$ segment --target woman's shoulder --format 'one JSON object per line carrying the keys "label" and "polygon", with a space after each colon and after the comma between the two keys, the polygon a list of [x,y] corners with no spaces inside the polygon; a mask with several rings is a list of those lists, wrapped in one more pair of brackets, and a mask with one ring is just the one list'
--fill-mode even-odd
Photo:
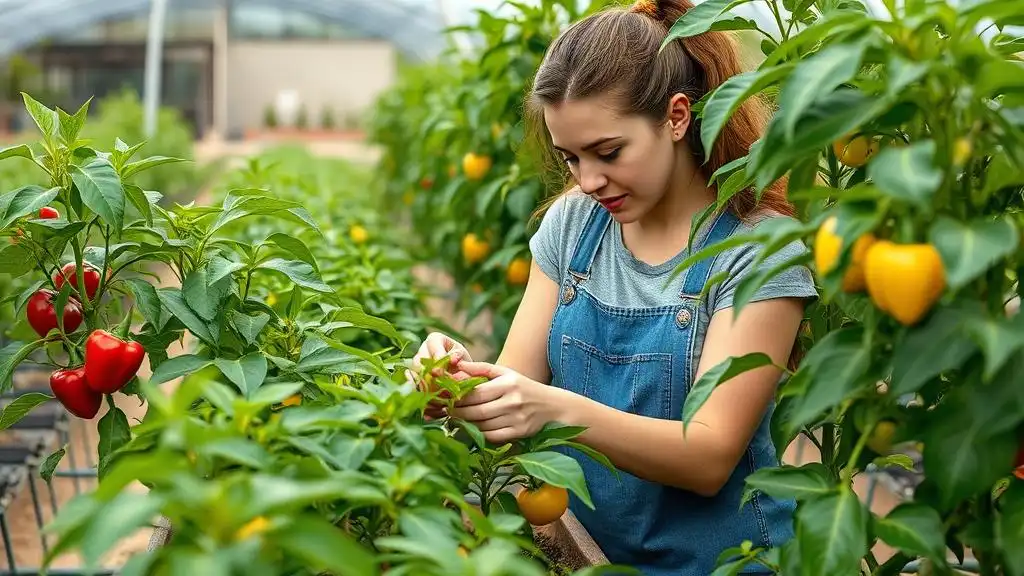
{"label": "woman's shoulder", "polygon": [[590,212],[598,203],[578,188],[573,188],[554,199],[542,213],[540,225],[530,241],[530,247],[535,259],[547,275],[557,281],[567,265],[572,251],[582,232]]}
{"label": "woman's shoulder", "polygon": [[598,204],[593,198],[586,194],[577,186],[567,191],[560,193],[550,205],[545,214],[545,219],[550,215],[568,222],[573,220],[575,216],[589,213]]}
{"label": "woman's shoulder", "polygon": [[590,212],[599,205],[596,201],[576,187],[561,194],[551,202],[547,209],[543,212],[541,230],[546,229],[547,234],[557,238],[559,243],[563,243],[580,234]]}

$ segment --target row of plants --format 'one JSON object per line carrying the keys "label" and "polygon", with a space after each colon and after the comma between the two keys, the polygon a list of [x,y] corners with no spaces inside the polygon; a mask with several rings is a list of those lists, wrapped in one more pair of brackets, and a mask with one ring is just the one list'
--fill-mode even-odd
{"label": "row of plants", "polygon": [[[789,265],[809,265],[817,276],[822,297],[810,305],[799,343],[806,352],[797,370],[786,370],[771,426],[780,455],[801,434],[820,449],[821,462],[768,469],[749,478],[749,490],[797,500],[796,539],[770,551],[746,544],[723,552],[721,574],[732,574],[754,565],[782,574],[896,574],[915,559],[935,573],[950,573],[952,560],[978,559],[983,574],[1024,574],[1024,485],[1012,473],[1024,463],[1024,398],[1020,384],[1024,363],[1024,325],[1015,313],[1024,261],[1020,231],[1024,166],[1024,66],[1021,61],[1024,5],[1016,0],[883,2],[869,11],[861,0],[704,0],[675,24],[666,42],[681,41],[706,32],[757,34],[763,56],[758,66],[717,86],[694,107],[704,148],[713,149],[723,127],[747,98],[763,98],[776,109],[766,133],[747,155],[709,176],[718,189],[718,202],[693,219],[694,230],[738,192],[783,183],[799,214],[691,255],[679,269],[746,242],[762,245],[758,263],[795,239],[804,241],[811,251],[774,267],[764,267],[741,282],[734,307],[741,310],[760,286]],[[500,345],[521,293],[505,276],[514,258],[527,258],[529,214],[565,174],[552,177],[531,161],[519,113],[527,84],[551,38],[566,20],[579,17],[574,4],[551,0],[524,7],[508,17],[482,13],[473,31],[485,39],[483,51],[407,72],[397,87],[379,101],[371,135],[384,149],[380,175],[388,198],[406,200],[416,230],[464,290],[464,304],[471,314],[488,307],[495,313],[494,341]],[[922,449],[925,479],[911,499],[884,515],[875,514],[854,492],[854,479],[871,466],[914,468],[911,459],[897,451],[905,445]],[[732,358],[707,372],[691,389],[681,417],[684,427],[717,384],[770,362],[762,354]],[[743,4],[766,8],[769,24],[735,14]],[[894,556],[876,557],[872,551],[880,540],[896,550]]]}
{"label": "row of plants", "polygon": [[[742,309],[760,286],[790,264],[812,265],[822,296],[810,309],[802,342],[808,351],[797,369],[786,373],[772,420],[773,437],[780,452],[802,433],[819,448],[820,462],[764,470],[748,478],[748,489],[798,501],[795,539],[771,551],[747,546],[723,554],[723,571],[759,564],[781,574],[898,574],[913,560],[929,573],[951,574],[952,560],[977,559],[982,574],[1024,575],[1024,480],[1024,406],[1020,383],[1024,368],[1024,325],[1013,304],[1024,290],[1019,281],[1024,259],[1020,233],[1024,185],[1024,38],[1013,25],[1024,22],[1024,4],[1005,0],[883,2],[887,15],[875,15],[857,1],[764,2],[778,25],[769,28],[729,13],[736,6],[762,2],[709,0],[685,14],[665,41],[681,41],[710,30],[747,29],[762,33],[765,59],[756,69],[727,80],[699,103],[701,141],[709,150],[738,106],[748,98],[769,97],[777,108],[765,134],[746,156],[713,174],[719,202],[695,218],[695,225],[743,189],[763,190],[782,179],[799,212],[798,220],[773,222],[692,255],[679,269],[741,243],[759,243],[759,263],[790,241],[800,239],[813,249],[778,266],[762,268],[739,283],[735,308]],[[892,449],[902,445],[922,450],[924,479],[912,497],[884,515],[873,513],[854,491],[854,479],[870,467],[912,466],[910,459]],[[734,358],[708,372],[690,392],[681,416],[686,426],[716,384],[769,362],[762,354]],[[881,541],[896,552],[881,558],[872,552]]]}
{"label": "row of plants", "polygon": [[[136,155],[143,144],[117,141],[110,151],[94,148],[81,138],[89,103],[73,114],[46,106],[24,94],[25,105],[41,133],[39,142],[0,149],[0,161],[29,161],[44,175],[45,185],[26,184],[0,196],[1,274],[26,279],[32,284],[5,303],[36,332],[34,339],[10,343],[0,351],[0,391],[11,391],[13,371],[22,366],[51,370],[51,392],[22,394],[0,413],[0,429],[7,428],[41,404],[56,399],[80,418],[98,418],[98,486],[70,500],[45,530],[56,538],[45,562],[70,551],[79,553],[87,569],[96,568],[115,545],[163,515],[171,524],[174,536],[161,548],[133,556],[119,574],[170,574],[187,570],[205,574],[492,574],[496,575],[597,574],[611,567],[572,570],[539,547],[528,519],[542,525],[563,515],[569,490],[590,502],[579,465],[554,448],[572,446],[581,429],[552,425],[531,438],[499,446],[488,444],[475,426],[449,418],[428,420],[423,413],[430,402],[452,403],[480,382],[443,376],[443,362],[410,373],[407,360],[435,321],[426,318],[404,256],[388,244],[395,231],[361,207],[362,187],[348,188],[345,168],[284,150],[259,158],[225,178],[213,201],[161,204],[161,194],[139,188],[134,177],[177,158]],[[148,405],[143,420],[133,425],[114,399],[133,396]],[[65,452],[63,447],[46,459],[39,473],[48,482]],[[331,208],[314,215],[305,207],[319,200]],[[185,344],[182,352],[167,354],[174,343]],[[516,497],[507,488],[524,486]],[[130,489],[137,481],[149,490]]]}

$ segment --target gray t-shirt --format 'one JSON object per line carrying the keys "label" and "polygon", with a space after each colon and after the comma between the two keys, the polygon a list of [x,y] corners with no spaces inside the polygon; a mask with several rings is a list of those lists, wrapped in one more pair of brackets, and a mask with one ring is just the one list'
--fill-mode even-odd
{"label": "gray t-shirt", "polygon": [[[622,241],[621,224],[613,220],[600,245],[585,288],[589,293],[609,306],[629,308],[669,306],[678,304],[683,275],[678,275],[671,284],[666,284],[673,271],[689,254],[685,249],[666,262],[652,266],[636,258]],[[567,270],[589,212],[596,201],[581,192],[573,191],[557,199],[545,214],[539,228],[530,241],[531,252],[542,271],[557,283],[562,284],[567,276]],[[791,259],[807,249],[801,241],[794,241],[755,266],[753,262],[761,249],[759,244],[747,244],[728,249],[715,258],[709,279],[726,269],[729,277],[711,288],[706,299],[701,320],[706,324],[714,312],[731,306],[736,287],[743,278],[757,268],[766,268]],[[754,294],[750,302],[781,297],[818,297],[810,270],[804,266],[793,266],[773,277]],[[693,240],[699,244],[709,231],[713,218],[708,218]],[[764,218],[755,223],[742,222],[734,234],[747,234]]]}

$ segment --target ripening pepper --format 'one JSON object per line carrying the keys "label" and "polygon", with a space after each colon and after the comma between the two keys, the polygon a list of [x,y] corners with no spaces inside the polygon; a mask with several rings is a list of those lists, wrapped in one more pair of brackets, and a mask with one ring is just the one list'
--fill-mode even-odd
{"label": "ripening pepper", "polygon": [[899,244],[886,240],[876,241],[868,250],[865,259],[865,274],[868,294],[877,307],[907,326],[917,323],[933,306],[945,289],[945,272],[941,258],[934,246],[925,243]]}
{"label": "ripening pepper", "polygon": [[[814,246],[815,265],[819,274],[824,275],[832,271],[838,263],[842,250],[842,238],[834,233],[838,223],[837,217],[833,216],[824,221],[817,233]],[[873,234],[868,233],[857,238],[853,246],[850,262],[843,274],[842,283],[843,292],[851,293],[863,291],[866,286],[864,268],[864,261],[867,251],[876,240]]]}
{"label": "ripening pepper", "polygon": [[87,382],[90,388],[99,393],[110,394],[118,391],[135,376],[145,356],[145,350],[139,342],[123,340],[104,330],[94,330],[85,342],[85,373]]}
{"label": "ripening pepper", "polygon": [[102,403],[103,396],[86,386],[85,368],[80,366],[75,368],[59,369],[53,372],[49,379],[51,390],[56,398],[71,414],[84,419],[92,419],[97,413]]}

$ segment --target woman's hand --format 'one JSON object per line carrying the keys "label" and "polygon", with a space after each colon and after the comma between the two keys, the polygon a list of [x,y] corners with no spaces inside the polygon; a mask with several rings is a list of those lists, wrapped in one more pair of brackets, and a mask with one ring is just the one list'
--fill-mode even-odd
{"label": "woman's hand", "polygon": [[[463,379],[469,377],[457,369],[461,361],[473,362],[468,350],[460,343],[440,332],[433,332],[428,336],[412,359],[411,368],[406,372],[407,382],[418,382],[416,377],[423,368],[424,361],[428,360],[435,361],[446,356],[450,357],[448,372],[454,379]],[[435,400],[427,407],[425,414],[428,419],[444,417],[445,413],[444,405]],[[437,367],[431,371],[434,376],[441,376],[441,368]]]}
{"label": "woman's hand", "polygon": [[478,385],[469,393],[455,404],[456,408],[450,416],[471,422],[479,428],[489,442],[500,444],[534,435],[555,418],[560,400],[556,397],[567,392],[528,378],[507,367],[481,362],[462,361],[458,363],[459,371],[471,377],[487,377],[489,381]]}

